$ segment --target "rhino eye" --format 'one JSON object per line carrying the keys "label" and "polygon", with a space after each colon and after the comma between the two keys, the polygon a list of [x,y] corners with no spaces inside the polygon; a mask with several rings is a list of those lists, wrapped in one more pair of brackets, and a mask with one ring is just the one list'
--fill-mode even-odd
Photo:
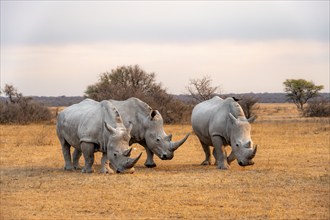
{"label": "rhino eye", "polygon": [[239,147],[239,144],[236,144],[236,147]]}
{"label": "rhino eye", "polygon": [[115,158],[117,155],[115,152],[114,154]]}
{"label": "rhino eye", "polygon": [[160,140],[160,138],[157,138],[156,141],[159,142]]}

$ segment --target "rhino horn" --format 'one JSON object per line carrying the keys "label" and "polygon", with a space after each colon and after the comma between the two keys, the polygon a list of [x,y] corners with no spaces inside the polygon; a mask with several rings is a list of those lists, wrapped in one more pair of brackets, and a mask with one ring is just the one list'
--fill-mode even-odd
{"label": "rhino horn", "polygon": [[171,145],[170,150],[173,151],[177,150],[187,139],[189,137],[190,133],[188,133],[182,140],[175,142],[171,142]]}
{"label": "rhino horn", "polygon": [[124,151],[123,154],[123,155],[127,157],[128,156],[130,156],[132,149],[132,147],[130,147],[130,148]]}
{"label": "rhino horn", "polygon": [[133,167],[137,162],[140,158],[142,154],[142,151],[139,156],[135,158],[128,158],[127,165],[126,164],[125,169],[129,169]]}
{"label": "rhino horn", "polygon": [[255,145],[253,152],[251,156],[251,159],[255,157],[257,150],[258,145]]}
{"label": "rhino horn", "polygon": [[255,147],[253,153],[254,157],[256,154],[258,145],[255,145]]}

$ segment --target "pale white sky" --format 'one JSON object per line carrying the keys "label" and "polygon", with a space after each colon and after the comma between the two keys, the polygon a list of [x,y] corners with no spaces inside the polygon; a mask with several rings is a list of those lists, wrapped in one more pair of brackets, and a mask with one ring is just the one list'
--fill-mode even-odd
{"label": "pale white sky", "polygon": [[169,93],[180,94],[185,93],[190,79],[200,78],[208,74],[213,80],[213,85],[219,85],[223,93],[272,92],[283,92],[283,80],[290,78],[302,78],[325,86],[324,92],[329,92],[329,1],[188,1],[30,1],[1,1],[1,86],[7,83],[12,84],[25,95],[50,96],[65,96],[83,95],[87,86],[97,82],[99,74],[122,65],[138,65],[146,71],[155,73],[157,82],[161,82]]}

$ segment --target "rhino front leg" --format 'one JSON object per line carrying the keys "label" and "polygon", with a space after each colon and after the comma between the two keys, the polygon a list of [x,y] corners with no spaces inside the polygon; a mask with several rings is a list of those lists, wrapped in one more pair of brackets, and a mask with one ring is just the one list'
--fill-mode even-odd
{"label": "rhino front leg", "polygon": [[205,160],[200,164],[203,165],[210,165],[211,163],[210,153],[210,149],[209,145],[205,144],[201,142],[201,144],[205,154]]}
{"label": "rhino front leg", "polygon": [[73,168],[77,170],[78,170],[82,169],[80,165],[79,164],[79,160],[82,154],[82,151],[77,149],[75,149],[73,153]]}
{"label": "rhino front leg", "polygon": [[212,136],[212,142],[214,147],[216,159],[217,168],[222,169],[228,169],[229,167],[227,160],[227,156],[224,145],[223,144],[222,140],[220,136]]}
{"label": "rhino front leg", "polygon": [[62,151],[65,162],[65,166],[64,169],[67,170],[73,170],[72,161],[71,162],[70,146],[71,148],[70,144],[67,143],[66,140],[62,139],[63,140],[60,140],[62,147]]}
{"label": "rhino front leg", "polygon": [[102,168],[101,169],[101,173],[109,173],[111,174],[115,172],[109,167],[109,161],[107,155],[107,153],[103,153],[102,156],[101,160],[101,164]]}
{"label": "rhino front leg", "polygon": [[82,142],[81,145],[81,150],[83,154],[85,161],[85,165],[83,169],[82,170],[83,173],[90,173],[94,172],[93,168],[92,168],[94,161],[94,144],[90,143]]}
{"label": "rhino front leg", "polygon": [[145,147],[146,152],[147,154],[147,158],[145,163],[144,164],[146,167],[151,168],[156,167],[156,165],[153,159],[154,153],[147,147]]}
{"label": "rhino front leg", "polygon": [[232,150],[231,152],[227,159],[228,164],[229,164],[236,159],[236,157],[233,152]]}

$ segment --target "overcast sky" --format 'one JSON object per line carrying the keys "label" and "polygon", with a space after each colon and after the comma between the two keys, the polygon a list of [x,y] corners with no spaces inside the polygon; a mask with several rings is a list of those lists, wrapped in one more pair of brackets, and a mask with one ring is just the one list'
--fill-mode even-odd
{"label": "overcast sky", "polygon": [[65,96],[83,95],[87,86],[97,82],[100,73],[110,71],[118,66],[137,64],[148,73],[154,72],[157,79],[169,93],[180,94],[185,93],[190,80],[208,75],[212,78],[213,86],[220,86],[222,93],[273,92],[283,92],[283,80],[301,78],[312,81],[316,84],[326,86],[322,92],[329,92],[329,1],[181,1],[117,1],[1,1],[1,88],[6,84],[12,84],[25,95],[50,96]]}

